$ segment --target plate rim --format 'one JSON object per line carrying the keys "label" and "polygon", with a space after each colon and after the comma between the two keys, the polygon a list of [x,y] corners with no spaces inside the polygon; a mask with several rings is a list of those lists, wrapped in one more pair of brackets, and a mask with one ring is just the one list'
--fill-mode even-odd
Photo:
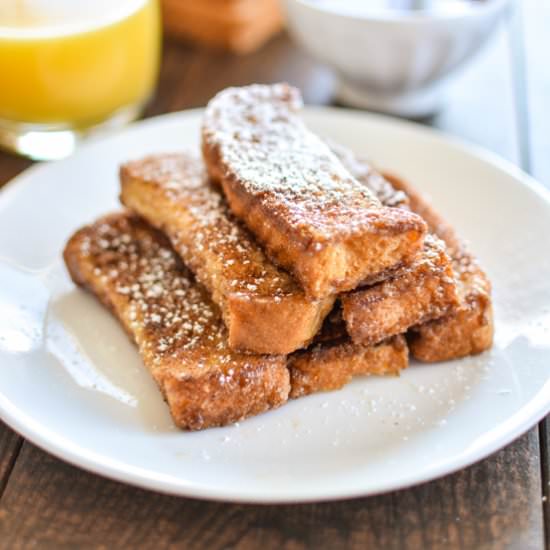
{"label": "plate rim", "polygon": [[[248,493],[234,490],[215,490],[190,482],[179,480],[175,483],[171,477],[160,474],[153,476],[150,471],[127,465],[119,461],[86,450],[61,436],[54,434],[48,439],[46,431],[41,427],[34,430],[28,426],[39,425],[32,419],[28,419],[27,424],[19,420],[26,417],[25,412],[19,412],[19,416],[10,411],[10,402],[0,393],[0,409],[3,421],[20,435],[44,451],[71,465],[102,477],[136,487],[169,495],[220,502],[263,505],[326,502],[368,497],[406,489],[450,475],[483,460],[516,440],[541,421],[550,411],[550,379],[530,402],[505,422],[485,434],[486,438],[493,434],[490,445],[485,445],[482,451],[471,450],[460,455],[460,460],[449,459],[427,473],[406,476],[382,487],[369,490],[359,488],[346,491],[336,490],[305,494],[303,490],[271,495],[267,497],[259,495],[257,490],[253,490]],[[535,408],[535,412],[526,415],[525,410]],[[538,408],[532,405],[536,401],[543,402]],[[505,432],[499,438],[494,432]],[[513,430],[506,427],[514,423]],[[12,406],[11,409],[20,410]]]}
{"label": "plate rim", "polygon": [[[358,482],[358,488],[351,490],[322,490],[286,489],[285,494],[262,495],[258,489],[214,489],[186,480],[175,480],[168,476],[126,464],[103,454],[90,451],[60,435],[46,429],[10,401],[8,396],[0,392],[0,417],[7,425],[33,444],[62,460],[82,469],[109,479],[145,489],[172,495],[235,503],[268,504],[301,503],[339,500],[364,497],[404,489],[433,480],[458,471],[484,459],[512,442],[533,427],[550,412],[550,378],[529,401],[504,422],[500,423],[485,434],[485,439],[491,440],[480,449],[470,448],[430,469],[400,478],[379,488],[365,489]],[[333,107],[308,106],[305,110],[306,116],[348,116],[395,127],[397,131],[404,128],[408,131],[419,132],[456,150],[489,165],[513,178],[515,183],[527,187],[550,205],[550,190],[512,162],[480,146],[444,132],[415,122],[397,119],[384,115]],[[164,114],[136,122],[120,130],[92,138],[80,146],[74,156],[56,163],[69,161],[93,146],[138,128],[160,125],[167,121],[184,120],[201,114],[203,107]],[[6,183],[0,191],[0,206],[19,190],[21,185],[28,185],[37,171],[48,169],[49,163],[40,163],[29,167]]]}

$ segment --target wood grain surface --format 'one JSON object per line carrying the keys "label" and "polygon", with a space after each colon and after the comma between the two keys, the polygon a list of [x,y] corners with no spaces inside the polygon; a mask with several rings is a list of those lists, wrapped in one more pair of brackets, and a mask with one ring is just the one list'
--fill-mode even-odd
{"label": "wood grain surface", "polygon": [[18,455],[22,444],[22,438],[12,431],[4,424],[0,422],[0,501]]}
{"label": "wood grain surface", "polygon": [[[503,548],[536,549],[545,547],[545,531],[543,493],[548,495],[548,429],[544,424],[482,462],[450,476],[416,487],[385,495],[341,502],[282,506],[255,506],[226,504],[171,497],[137,489],[90,474],[62,462],[22,440],[0,422],[0,548],[235,548],[244,550],[256,548],[412,548]],[[519,14],[503,29],[457,83],[443,112],[424,122],[481,145],[533,171],[536,176],[550,183],[549,115],[548,106],[550,79],[539,74],[548,64],[539,43],[550,43],[544,23],[536,16],[535,0],[527,0]],[[333,74],[301,52],[284,35],[272,41],[258,53],[242,58],[166,42],[158,91],[145,116],[201,106],[218,90],[229,85],[286,80],[302,88],[307,102],[319,104],[332,103],[335,85]],[[26,161],[0,153],[0,186],[30,164]],[[527,86],[517,85],[516,78],[524,72]],[[523,57],[517,55],[517,40],[525,49]]]}
{"label": "wood grain surface", "polygon": [[5,548],[16,548],[20,540],[30,547],[45,548],[95,547],[114,548],[169,548],[177,544],[183,548],[236,549],[367,548],[405,549],[434,548],[508,548],[536,549],[541,547],[542,527],[537,438],[526,436],[488,460],[446,478],[412,489],[381,496],[343,502],[278,506],[256,506],[215,503],[165,496],[136,489],[89,474],[60,462],[25,442],[0,505],[0,531]]}

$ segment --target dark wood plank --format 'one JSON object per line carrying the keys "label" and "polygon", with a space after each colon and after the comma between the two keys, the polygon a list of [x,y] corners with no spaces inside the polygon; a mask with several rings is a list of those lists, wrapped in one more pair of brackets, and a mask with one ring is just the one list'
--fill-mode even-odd
{"label": "dark wood plank", "polygon": [[25,443],[1,503],[0,512],[0,538],[5,548],[16,548],[22,541],[26,547],[51,548],[130,548],[135,547],[168,548],[177,545],[182,548],[241,549],[358,548],[412,549],[425,548],[510,548],[537,549],[541,547],[540,532],[532,526],[540,521],[540,507],[533,506],[533,499],[540,500],[540,486],[529,470],[538,467],[536,438],[526,436],[488,460],[454,475],[413,489],[370,498],[345,502],[281,506],[255,506],[214,503],[165,496],[136,489],[89,474],[61,462]]}
{"label": "dark wood plank", "polygon": [[22,443],[22,438],[0,421],[0,500],[3,493],[20,450]]}
{"label": "dark wood plank", "polygon": [[[548,34],[547,23],[550,19],[550,4],[533,0],[525,0],[516,6],[517,13],[515,22],[517,33],[524,37],[523,48],[519,48],[520,77],[524,79],[519,100],[523,102],[522,109],[527,113],[523,131],[525,142],[525,162],[523,167],[548,188],[550,188],[550,73],[548,69],[548,53],[550,49],[550,35]],[[541,470],[546,547],[550,549],[550,416],[540,424]]]}
{"label": "dark wood plank", "polygon": [[[540,548],[542,544],[541,488],[538,431],[534,429],[520,440],[481,463],[451,476],[416,488],[373,498],[337,503],[272,507],[244,506],[210,503],[164,496],[135,489],[82,472],[51,457],[25,442],[0,503],[0,539],[8,547],[27,546],[50,547],[131,547],[136,545],[166,547],[178,544],[192,548],[254,548],[261,545],[267,548],[345,547],[394,548]],[[184,47],[169,41],[166,45],[159,92],[147,110],[148,115],[202,105],[223,86],[259,81],[287,80],[303,88],[309,103],[326,103],[332,99],[333,79],[328,71],[311,62],[305,54],[298,52],[283,35],[272,41],[260,53],[243,58]],[[505,35],[501,34],[453,90],[451,105],[431,121],[434,125],[481,144],[513,160],[519,159]],[[495,84],[499,89],[498,97],[494,96]]]}
{"label": "dark wood plank", "polygon": [[164,46],[163,62],[160,75],[159,90],[146,112],[146,117],[178,110],[204,106],[209,99],[222,88],[233,85],[243,85],[255,82],[274,82],[283,80],[300,87],[307,102],[319,104],[328,103],[332,98],[334,83],[334,78],[329,70],[313,62],[308,55],[295,47],[284,34],[274,38],[257,53],[242,57],[236,57],[228,53],[217,51],[202,50],[166,39]]}
{"label": "dark wood plank", "polygon": [[0,188],[6,183],[22,171],[32,164],[31,161],[16,156],[0,150]]}

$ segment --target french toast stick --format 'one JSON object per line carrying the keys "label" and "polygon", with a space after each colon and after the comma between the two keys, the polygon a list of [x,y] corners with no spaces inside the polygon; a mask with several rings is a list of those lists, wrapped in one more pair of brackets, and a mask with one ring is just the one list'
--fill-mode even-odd
{"label": "french toast stick", "polygon": [[422,246],[427,226],[419,216],[402,209],[384,207],[368,188],[353,178],[323,141],[307,129],[298,114],[302,104],[299,91],[285,84],[275,84],[226,89],[213,98],[206,108],[202,129],[202,150],[207,169],[212,178],[220,183],[233,213],[245,223],[263,245],[271,259],[293,274],[310,297],[319,298],[352,289],[369,277],[410,260]]}
{"label": "french toast stick", "polygon": [[487,276],[451,225],[442,218],[428,201],[409,183],[389,173],[380,174],[366,162],[344,147],[330,142],[330,146],[346,167],[359,181],[370,188],[386,206],[394,206],[411,210],[421,216],[427,223],[430,232],[445,243],[452,267],[456,283],[457,302],[443,317],[414,326],[407,334],[409,350],[413,357],[426,362],[434,362],[459,358],[480,353],[491,347],[494,332],[490,282]]}
{"label": "french toast stick", "polygon": [[347,338],[336,340],[329,340],[314,344],[307,349],[298,351],[289,356],[288,360],[291,382],[290,398],[296,398],[316,392],[339,389],[351,381],[352,377],[359,375],[397,375],[408,366],[408,348],[403,336],[399,335],[374,345],[358,345],[353,343]]}
{"label": "french toast stick", "polygon": [[457,282],[458,304],[444,317],[414,327],[407,336],[411,354],[417,359],[428,362],[443,361],[480,353],[492,347],[494,328],[490,281],[475,258],[450,224],[443,219],[426,198],[409,183],[391,174],[383,174],[396,190],[405,192],[409,198],[410,208],[425,219],[431,232],[436,235],[446,243]]}
{"label": "french toast stick", "polygon": [[309,299],[295,280],[286,272],[270,262],[252,235],[231,213],[221,192],[210,184],[202,160],[190,152],[173,154],[155,155],[124,164],[120,169],[122,203],[167,235],[175,249],[200,283],[205,286],[220,309],[228,329],[229,346],[233,349],[255,353],[286,354],[308,345],[319,330],[324,318],[329,312],[334,302],[333,296],[317,300]]}
{"label": "french toast stick", "polygon": [[[355,343],[370,344],[378,342],[393,335],[404,333],[410,327],[442,316],[457,305],[456,285],[450,259],[446,253],[445,246],[436,236],[427,235],[423,248],[410,263],[389,273],[379,281],[366,281],[368,286],[345,294],[341,296],[342,308],[347,330]],[[350,150],[333,142],[327,142],[332,150],[356,179],[370,189],[385,206],[409,209],[409,199],[406,193],[397,189],[368,163],[358,157]]]}
{"label": "french toast stick", "polygon": [[228,345],[226,329],[217,306],[211,302],[205,290],[197,284],[162,234],[151,228],[137,217],[124,213],[107,216],[77,232],[66,245],[63,258],[75,283],[91,291],[112,311],[137,345],[143,361],[158,385],[168,405],[175,424],[183,429],[194,430],[225,425],[279,406],[287,401],[290,389],[289,374],[284,356],[248,355],[232,351]]}
{"label": "french toast stick", "polygon": [[354,343],[366,345],[376,343],[391,336],[404,333],[411,327],[443,316],[458,305],[456,284],[451,263],[443,243],[429,234],[425,240],[424,247],[410,264],[404,266],[382,282],[342,295],[340,299],[347,331]]}

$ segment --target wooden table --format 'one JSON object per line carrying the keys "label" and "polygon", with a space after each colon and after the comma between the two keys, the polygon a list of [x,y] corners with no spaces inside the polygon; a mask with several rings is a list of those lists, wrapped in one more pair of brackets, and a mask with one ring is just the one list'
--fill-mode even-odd
{"label": "wooden table", "polygon": [[[332,503],[279,506],[257,506],[214,503],[160,495],[109,481],[68,465],[43,452],[0,423],[0,548],[103,548],[164,547],[266,549],[333,548],[541,548],[550,545],[550,513],[546,498],[550,491],[550,425],[548,419],[509,446],[470,468],[422,486],[375,497]],[[517,164],[550,186],[550,104],[550,76],[547,72],[550,41],[545,22],[550,21],[550,6],[536,0],[526,0],[456,86],[445,110],[425,123],[480,144]],[[258,52],[243,59],[166,42],[158,94],[145,114],[149,116],[203,105],[216,91],[229,85],[286,80],[301,87],[308,103],[325,104],[333,100],[334,78],[330,72],[299,52],[283,34]],[[29,165],[28,161],[0,153],[0,186]]]}

